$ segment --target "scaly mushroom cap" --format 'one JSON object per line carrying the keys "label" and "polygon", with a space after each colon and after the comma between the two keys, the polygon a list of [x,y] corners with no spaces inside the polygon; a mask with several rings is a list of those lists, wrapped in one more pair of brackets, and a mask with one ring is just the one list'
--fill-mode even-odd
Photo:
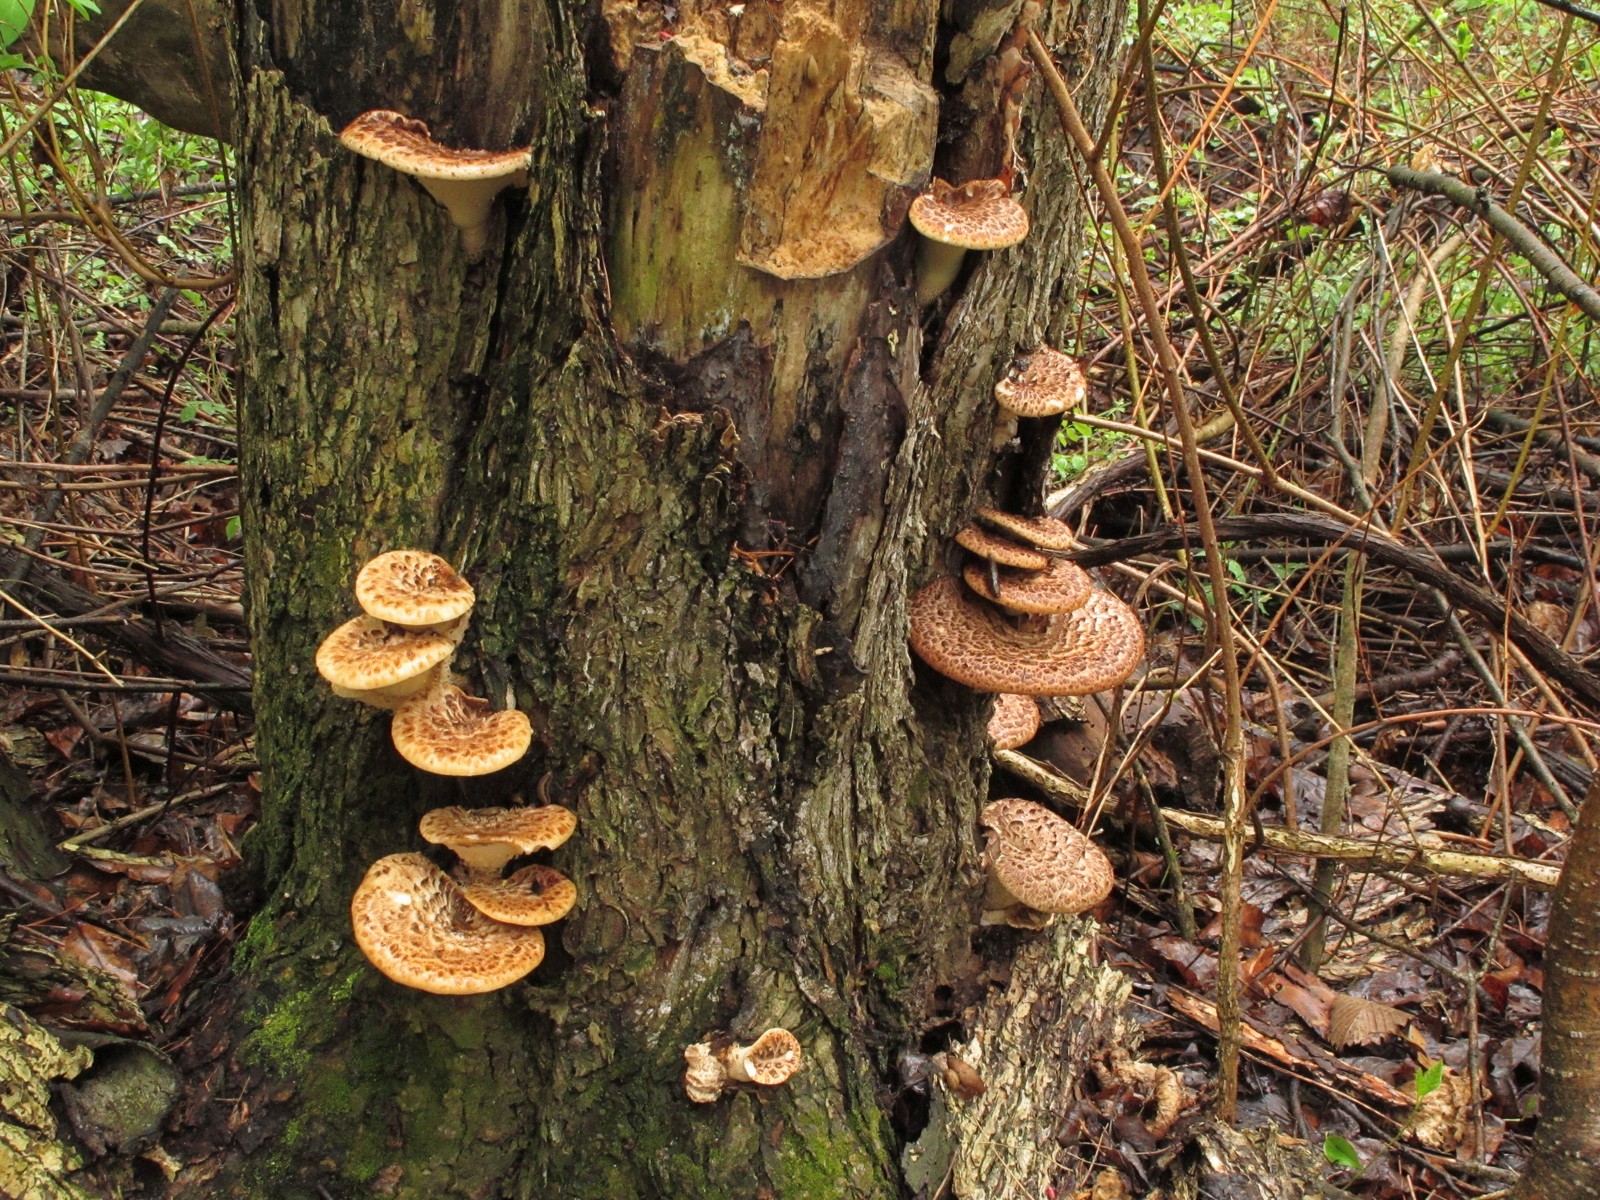
{"label": "scaly mushroom cap", "polygon": [[975,690],[1045,696],[1090,694],[1121,684],[1139,663],[1143,653],[1143,630],[1134,612],[1109,592],[1095,590],[1080,609],[1051,618],[1044,629],[1018,629],[992,608],[970,598],[959,582],[949,577],[935,580],[913,596],[910,606],[910,642],[913,649],[931,668]]}
{"label": "scaly mushroom cap", "polygon": [[351,899],[351,917],[356,942],[374,967],[399,984],[437,994],[464,995],[492,991],[517,981],[541,963],[545,944],[539,930],[492,921],[464,901],[455,882],[418,853],[389,855],[372,865]]}
{"label": "scaly mushroom cap", "polygon": [[316,669],[340,694],[384,691],[393,696],[425,688],[432,678],[430,673],[452,656],[457,642],[442,633],[392,628],[371,616],[363,616],[344,623],[327,636],[319,646],[315,656]]}
{"label": "scaly mushroom cap", "polygon": [[1066,559],[1054,559],[1045,570],[1025,571],[1002,568],[997,571],[1000,587],[998,594],[991,591],[993,581],[984,565],[970,564],[963,571],[963,580],[978,595],[1013,612],[1036,614],[1071,613],[1084,606],[1094,592],[1093,580],[1084,569]]}
{"label": "scaly mushroom cap", "polygon": [[355,584],[356,599],[366,614],[391,624],[409,628],[425,628],[452,623],[470,611],[475,601],[474,589],[441,556],[420,550],[395,550],[380,554],[365,564],[358,573]]}
{"label": "scaly mushroom cap", "polygon": [[1032,352],[1018,356],[994,389],[995,399],[1001,407],[1022,417],[1040,417],[1057,415],[1081,404],[1086,394],[1086,380],[1083,370],[1074,358],[1046,346],[1041,346]]}
{"label": "scaly mushroom cap", "polygon": [[992,748],[1000,750],[1015,749],[1029,742],[1037,734],[1041,724],[1041,713],[1038,704],[1029,696],[1007,693],[996,694],[992,714],[987,726],[987,735]]}
{"label": "scaly mushroom cap", "polygon": [[1042,805],[1022,799],[1000,799],[985,805],[980,823],[990,831],[984,854],[993,878],[1015,901],[1041,913],[1080,913],[1096,906],[1110,893],[1115,878],[1105,854],[1077,828]]}
{"label": "scaly mushroom cap", "polygon": [[505,878],[475,874],[461,883],[461,893],[473,907],[494,920],[520,926],[542,926],[560,920],[570,912],[577,898],[577,890],[574,883],[556,869],[534,863]]}
{"label": "scaly mushroom cap", "polygon": [[782,1085],[803,1066],[803,1050],[797,1038],[786,1029],[774,1028],[766,1031],[749,1047],[731,1047],[725,1059],[729,1078],[770,1086]]}
{"label": "scaly mushroom cap", "polygon": [[390,732],[395,749],[411,764],[429,773],[452,776],[474,776],[488,774],[513,764],[525,754],[532,740],[531,724],[527,715],[517,710],[490,711],[488,701],[469,696],[454,685],[445,682],[407,700],[395,713]]}
{"label": "scaly mushroom cap", "polygon": [[922,235],[935,241],[972,250],[990,250],[1008,247],[1024,239],[1030,229],[1027,211],[1010,195],[1009,187],[1001,180],[979,179],[957,186],[936,178],[931,181],[930,190],[913,200],[909,212],[910,223]]}
{"label": "scaly mushroom cap", "polygon": [[348,124],[340,134],[340,141],[347,149],[414,177],[441,180],[507,179],[530,168],[532,157],[531,147],[497,151],[446,147],[432,139],[427,123],[390,110],[373,110],[360,115]]}
{"label": "scaly mushroom cap", "polygon": [[1009,537],[1042,550],[1068,551],[1077,548],[1079,543],[1071,525],[1050,516],[1025,517],[986,507],[979,507],[975,513],[977,519]]}
{"label": "scaly mushroom cap", "polygon": [[997,536],[975,525],[964,527],[955,536],[956,543],[974,554],[1003,565],[1031,570],[1042,570],[1050,564],[1049,556],[1011,540]]}
{"label": "scaly mushroom cap", "polygon": [[486,224],[495,195],[506,186],[525,185],[532,158],[531,147],[498,151],[447,148],[433,140],[425,123],[388,110],[373,110],[358,117],[343,129],[339,139],[346,148],[416,178],[429,193],[448,210],[452,220],[462,231],[463,244],[470,258],[477,259],[485,249],[487,238]]}
{"label": "scaly mushroom cap", "polygon": [[476,871],[498,873],[511,858],[541,849],[553,849],[563,844],[577,828],[577,817],[559,804],[514,808],[493,807],[470,809],[454,806],[435,809],[423,814],[418,829],[427,842],[444,844]]}

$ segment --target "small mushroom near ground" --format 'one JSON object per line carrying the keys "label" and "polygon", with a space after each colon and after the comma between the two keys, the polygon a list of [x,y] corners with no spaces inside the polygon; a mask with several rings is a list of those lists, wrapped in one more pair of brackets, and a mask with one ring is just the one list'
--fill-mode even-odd
{"label": "small mushroom near ground", "polygon": [[1135,613],[1110,593],[1096,589],[1077,610],[1049,618],[1042,628],[1016,628],[1001,614],[970,595],[957,580],[945,577],[928,584],[913,597],[909,606],[911,647],[932,669],[975,690],[1043,696],[1086,695],[1119,685],[1131,674],[1143,656],[1143,631]]}
{"label": "small mushroom near ground", "polygon": [[751,1083],[767,1086],[781,1085],[801,1069],[804,1062],[803,1050],[797,1038],[789,1030],[772,1027],[747,1047],[730,1043],[717,1050],[711,1041],[686,1046],[684,1085],[687,1096],[696,1103],[711,1103],[732,1084]]}
{"label": "small mushroom near ground", "polygon": [[376,969],[398,984],[437,994],[464,995],[494,991],[518,980],[537,967],[544,957],[544,941],[540,930],[491,920],[465,901],[456,883],[420,854],[390,854],[372,865],[351,899],[351,919],[356,943]]}
{"label": "small mushroom near ground", "polygon": [[554,849],[565,843],[576,829],[578,819],[571,811],[559,805],[542,805],[517,808],[490,807],[474,809],[452,806],[431,810],[422,816],[418,829],[427,842],[445,845],[473,870],[497,874],[512,858],[543,849]]}
{"label": "small mushroom near ground", "polygon": [[355,583],[356,599],[366,614],[393,625],[413,629],[433,629],[453,633],[459,620],[472,610],[475,600],[474,588],[443,558],[430,552],[415,550],[393,550],[377,555],[359,570]]}
{"label": "small mushroom near ground", "polygon": [[1041,714],[1038,704],[1032,697],[1008,693],[995,695],[993,711],[986,730],[991,747],[998,750],[1012,750],[1027,744],[1037,734],[1041,724]]}
{"label": "small mushroom near ground", "polygon": [[392,743],[404,759],[420,769],[435,774],[460,777],[486,775],[512,765],[526,753],[533,737],[528,715],[516,710],[489,711],[489,701],[469,696],[454,684],[441,682],[404,702],[396,712],[391,728]]}
{"label": "small mushroom near ground", "polygon": [[389,110],[373,110],[356,117],[340,134],[340,142],[351,151],[412,176],[448,211],[453,222],[461,229],[463,246],[470,260],[480,259],[487,245],[487,225],[494,197],[507,186],[526,187],[532,159],[531,147],[496,151],[448,148],[433,140],[426,123]]}
{"label": "small mushroom near ground", "polygon": [[[989,832],[984,853],[989,878],[984,904],[983,924],[1007,923],[1024,928],[1040,928],[1039,914],[1074,914],[1088,911],[1106,898],[1115,882],[1111,866],[1103,852],[1075,826],[1038,803],[1020,799],[1000,799],[985,805],[979,821]],[[1017,912],[1018,905],[1030,912]]]}
{"label": "small mushroom near ground", "polygon": [[316,650],[315,663],[319,674],[330,683],[336,695],[390,710],[435,682],[440,668],[454,653],[458,641],[452,636],[435,631],[399,629],[367,615],[345,622],[326,637]]}
{"label": "small mushroom near ground", "polygon": [[917,263],[917,296],[919,304],[927,305],[949,288],[958,273],[966,251],[1003,249],[1022,241],[1030,228],[1028,214],[1011,194],[1008,183],[998,179],[979,179],[956,186],[935,177],[928,192],[914,198],[909,211],[910,222],[922,237]]}

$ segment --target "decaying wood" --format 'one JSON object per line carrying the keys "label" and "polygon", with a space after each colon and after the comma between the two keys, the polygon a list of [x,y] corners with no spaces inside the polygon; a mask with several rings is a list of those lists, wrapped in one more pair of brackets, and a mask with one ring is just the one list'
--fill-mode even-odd
{"label": "decaying wood", "polygon": [[52,1080],[77,1077],[91,1062],[90,1052],[84,1047],[65,1047],[45,1028],[10,1004],[0,1002],[0,1195],[37,1200],[90,1200],[91,1193],[68,1178],[68,1173],[82,1166],[82,1156],[59,1137],[56,1119],[49,1106]]}

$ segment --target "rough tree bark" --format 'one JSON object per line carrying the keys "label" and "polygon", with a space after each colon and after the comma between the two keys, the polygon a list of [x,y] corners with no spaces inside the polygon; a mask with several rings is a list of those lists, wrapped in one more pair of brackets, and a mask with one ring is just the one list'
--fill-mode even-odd
{"label": "rough tree bark", "polygon": [[[986,771],[980,736],[983,699],[913,671],[905,645],[904,597],[948,559],[948,535],[991,488],[991,387],[1016,350],[1067,335],[1081,223],[1077,188],[1047,121],[1023,128],[1034,233],[1019,249],[978,262],[954,306],[923,327],[912,294],[904,206],[933,169],[966,179],[1002,166],[996,49],[1019,4],[963,5],[943,24],[931,0],[680,6],[671,25],[662,6],[481,0],[441,9],[409,1],[360,7],[280,0],[240,8],[242,159],[241,436],[264,809],[248,848],[267,897],[238,958],[253,986],[246,1054],[275,1083],[251,1120],[265,1141],[229,1178],[237,1193],[289,1198],[393,1185],[401,1196],[898,1196],[898,1139],[886,1116],[898,1052],[949,1014],[980,896],[974,817]],[[418,847],[417,814],[442,800],[489,804],[549,776],[545,789],[580,813],[580,833],[557,857],[584,895],[528,984],[463,1003],[406,992],[376,976],[349,944],[346,903],[357,878],[377,855]],[[397,544],[435,548],[461,565],[480,593],[461,666],[481,692],[532,711],[542,744],[505,779],[463,787],[418,779],[388,748],[386,720],[332,698],[309,669],[316,640],[351,611],[350,583],[362,558]],[[460,146],[533,145],[532,186],[500,210],[488,257],[469,265],[443,213],[411,181],[342,152],[335,131],[369,107],[399,107]],[[681,1099],[682,1046],[720,1028],[744,1035],[778,1023],[799,1032],[811,1064],[794,1087],[698,1109]],[[1050,12],[1045,29],[1096,109],[1121,12],[1099,0]]]}

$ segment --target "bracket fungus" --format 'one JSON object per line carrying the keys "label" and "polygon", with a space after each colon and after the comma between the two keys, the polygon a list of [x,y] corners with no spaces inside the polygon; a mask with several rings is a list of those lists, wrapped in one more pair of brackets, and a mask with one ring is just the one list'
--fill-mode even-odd
{"label": "bracket fungus", "polygon": [[958,545],[972,553],[997,564],[1029,570],[1044,570],[1052,561],[1048,555],[1010,539],[998,536],[976,525],[970,525],[957,532],[954,538]]}
{"label": "bracket fungus", "polygon": [[431,552],[416,550],[391,550],[378,555],[362,566],[355,581],[355,597],[366,615],[403,628],[454,631],[457,622],[471,610],[475,601],[474,589],[444,558]]}
{"label": "bracket fungus", "polygon": [[999,179],[978,179],[957,186],[934,177],[929,190],[914,199],[909,210],[909,221],[922,237],[917,263],[917,299],[922,306],[932,302],[953,284],[967,250],[993,250],[1012,246],[1025,238],[1031,225],[1026,211],[1010,193],[1009,184]]}
{"label": "bracket fungus", "polygon": [[532,740],[531,722],[525,713],[515,710],[490,711],[488,701],[468,695],[452,683],[438,682],[427,691],[411,696],[396,710],[390,732],[395,749],[411,764],[429,773],[458,777],[486,775],[513,764],[527,752]]}
{"label": "bracket fungus", "polygon": [[419,853],[389,855],[373,864],[351,898],[351,918],[356,943],[374,966],[388,978],[403,985],[436,994],[467,995],[497,990],[521,979],[544,960],[544,939],[538,928],[508,924],[490,919],[465,901],[456,883]]}
{"label": "bracket fungus", "polygon": [[1068,551],[1077,548],[1079,542],[1070,524],[1049,516],[1025,517],[990,507],[978,507],[974,514],[979,522],[1011,538],[1025,543],[1040,550]]}
{"label": "bracket fungus", "polygon": [[425,841],[446,846],[474,871],[497,873],[513,858],[542,849],[554,849],[564,844],[576,829],[577,817],[560,804],[513,808],[491,807],[472,809],[454,806],[431,810],[422,816],[418,829]]}
{"label": "bracket fungus", "polygon": [[531,864],[505,878],[478,872],[471,873],[460,885],[463,896],[473,907],[494,920],[514,925],[541,926],[560,920],[570,913],[577,899],[577,886],[558,870],[539,864]]}
{"label": "bracket fungus", "polygon": [[1096,844],[1069,822],[1038,803],[1020,799],[999,799],[985,805],[979,821],[989,832],[984,854],[988,875],[983,924],[1004,923],[1023,928],[1038,928],[1049,922],[1040,919],[1040,914],[1073,914],[1087,911],[1105,899],[1113,887],[1114,876],[1108,859]]}
{"label": "bracket fungus", "polygon": [[1038,732],[1042,722],[1040,708],[1032,697],[1010,693],[1000,693],[995,696],[993,709],[986,731],[991,747],[998,750],[1016,749],[1031,741]]}
{"label": "bracket fungus", "polygon": [[359,616],[338,627],[324,639],[316,651],[315,664],[320,675],[330,683],[336,695],[384,708],[394,708],[435,681],[439,669],[453,655],[458,642],[454,636],[430,630],[411,630],[393,627],[371,616]]}
{"label": "bracket fungus", "polygon": [[532,160],[531,147],[499,151],[448,148],[432,138],[427,124],[390,110],[373,110],[360,115],[342,130],[339,141],[348,149],[413,177],[445,208],[461,232],[463,246],[470,260],[479,260],[487,246],[487,225],[494,197],[507,186],[526,187]]}
{"label": "bracket fungus", "polygon": [[975,690],[1043,696],[1086,695],[1119,685],[1135,669],[1143,655],[1144,633],[1135,612],[1110,593],[1096,588],[1079,609],[1047,618],[1039,627],[1017,627],[998,611],[965,593],[959,581],[947,577],[935,580],[918,591],[910,603],[910,642],[914,651],[933,669]]}
{"label": "bracket fungus", "polygon": [[1054,559],[1043,570],[1031,571],[991,568],[986,565],[972,564],[963,569],[962,578],[973,592],[1009,611],[1026,614],[1047,615],[1074,612],[1088,603],[1095,589],[1090,575],[1075,563],[1065,559]]}
{"label": "bracket fungus", "polygon": [[691,1044],[684,1051],[685,1063],[684,1084],[687,1097],[695,1103],[712,1103],[732,1085],[744,1082],[774,1087],[785,1082],[800,1070],[804,1062],[803,1050],[797,1038],[785,1028],[767,1029],[752,1045],[744,1046],[729,1042],[717,1048],[715,1041]]}
{"label": "bracket fungus", "polygon": [[1015,357],[1005,376],[994,386],[994,398],[1001,408],[1017,416],[1034,418],[1058,415],[1080,405],[1086,396],[1087,381],[1083,370],[1075,358],[1045,346]]}

